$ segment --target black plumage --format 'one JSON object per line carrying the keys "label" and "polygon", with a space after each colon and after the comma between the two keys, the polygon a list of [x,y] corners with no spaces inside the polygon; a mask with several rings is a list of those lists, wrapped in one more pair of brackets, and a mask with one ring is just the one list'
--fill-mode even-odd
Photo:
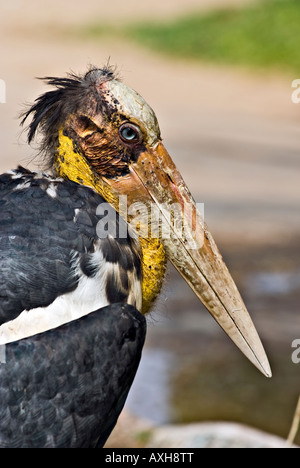
{"label": "black plumage", "polygon": [[[130,272],[135,266],[137,275],[140,275],[140,257],[133,238],[129,236],[119,239],[118,235],[110,238],[109,242],[111,255],[108,261],[106,250],[109,238],[99,239],[97,233],[97,224],[100,218],[96,214],[98,206],[104,202],[103,198],[91,189],[73,182],[60,179],[54,179],[44,174],[31,172],[19,167],[17,170],[0,176],[0,265],[0,324],[15,318],[24,310],[48,306],[59,296],[75,290],[82,275],[94,277],[97,267],[91,260],[96,247],[102,250],[105,261],[118,264],[124,275],[124,264]],[[113,216],[108,224],[107,235],[118,232],[120,219],[118,214],[112,209]],[[120,295],[110,295],[109,302],[120,302]],[[125,303],[127,297],[122,288],[122,297]],[[78,262],[80,269],[76,268]]]}
{"label": "black plumage", "polygon": [[5,354],[6,362],[0,364],[0,447],[21,448],[99,448],[103,446],[115,424],[124,404],[138,366],[145,337],[146,325],[144,317],[131,306],[126,304],[116,304],[101,309],[77,320],[50,331],[6,345]]}

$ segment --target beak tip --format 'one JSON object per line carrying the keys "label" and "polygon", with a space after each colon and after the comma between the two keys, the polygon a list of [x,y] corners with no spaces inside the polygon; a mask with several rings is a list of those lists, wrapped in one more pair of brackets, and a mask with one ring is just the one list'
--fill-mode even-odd
{"label": "beak tip", "polygon": [[270,368],[266,369],[261,367],[259,369],[263,375],[267,378],[272,378],[273,374],[272,376],[272,372]]}
{"label": "beak tip", "polygon": [[261,369],[263,374],[268,378],[272,378],[272,371],[269,364],[268,359],[264,365],[263,367],[261,364]]}
{"label": "beak tip", "polygon": [[255,366],[265,377],[270,378],[272,377],[272,371],[266,354],[261,344],[260,342],[260,352],[256,354],[256,353],[253,352],[253,349],[250,350],[252,355],[251,358],[247,352],[247,356],[248,358]]}

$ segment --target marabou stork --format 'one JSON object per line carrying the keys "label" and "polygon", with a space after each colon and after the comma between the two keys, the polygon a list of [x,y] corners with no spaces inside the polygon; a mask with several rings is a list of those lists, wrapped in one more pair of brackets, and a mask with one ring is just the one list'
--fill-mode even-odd
{"label": "marabou stork", "polygon": [[53,89],[40,96],[23,115],[22,125],[31,116],[28,132],[29,144],[38,133],[40,137],[40,152],[44,159],[46,172],[33,172],[20,167],[0,175],[0,342],[3,358],[0,367],[0,447],[102,447],[115,424],[125,401],[139,363],[146,330],[143,314],[148,312],[159,293],[164,279],[166,263],[169,259],[219,324],[246,356],[268,377],[271,373],[266,355],[251,319],[210,233],[196,209],[194,200],[162,143],[159,126],[154,112],[139,94],[121,82],[110,67],[91,68],[82,77],[71,74],[64,78],[43,78]]}

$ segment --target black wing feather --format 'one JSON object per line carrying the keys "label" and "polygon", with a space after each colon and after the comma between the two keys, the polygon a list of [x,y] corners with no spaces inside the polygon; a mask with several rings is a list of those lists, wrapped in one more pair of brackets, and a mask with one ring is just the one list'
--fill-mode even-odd
{"label": "black wing feather", "polygon": [[[38,307],[45,307],[52,303],[58,296],[74,290],[79,282],[75,269],[75,259],[82,260],[82,274],[93,274],[85,256],[94,251],[94,244],[98,240],[96,229],[99,219],[95,213],[99,204],[104,202],[103,198],[91,189],[70,181],[56,180],[44,175],[18,168],[17,172],[0,175],[0,323],[12,320],[23,311]],[[50,196],[46,189],[51,189],[55,188],[55,196]],[[119,240],[130,245],[131,239]]]}
{"label": "black wing feather", "polygon": [[114,426],[123,407],[139,364],[146,331],[146,323],[144,317],[131,306],[124,304],[114,304],[94,312],[89,315],[50,331],[6,345],[5,353],[6,361],[0,365],[0,448],[85,448],[102,447]]}

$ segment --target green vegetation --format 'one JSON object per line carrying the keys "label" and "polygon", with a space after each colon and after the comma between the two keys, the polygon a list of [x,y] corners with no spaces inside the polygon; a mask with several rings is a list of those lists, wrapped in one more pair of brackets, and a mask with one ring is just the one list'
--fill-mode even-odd
{"label": "green vegetation", "polygon": [[141,44],[148,46],[155,50],[166,53],[173,57],[187,58],[232,64],[260,67],[264,68],[271,66],[296,70],[300,71],[300,0],[267,0],[242,9],[230,9],[210,12],[206,14],[195,14],[167,24],[148,24],[132,26],[128,29],[129,35]]}
{"label": "green vegetation", "polygon": [[[114,36],[121,34],[135,40],[138,44],[143,45],[172,57],[254,67],[263,69],[273,67],[283,70],[300,71],[300,0],[265,0],[245,7],[237,9],[226,9],[202,13],[195,13],[171,22],[154,22],[131,24],[119,30],[111,29]],[[89,29],[89,35],[96,36],[108,31],[102,28],[94,27]]]}

